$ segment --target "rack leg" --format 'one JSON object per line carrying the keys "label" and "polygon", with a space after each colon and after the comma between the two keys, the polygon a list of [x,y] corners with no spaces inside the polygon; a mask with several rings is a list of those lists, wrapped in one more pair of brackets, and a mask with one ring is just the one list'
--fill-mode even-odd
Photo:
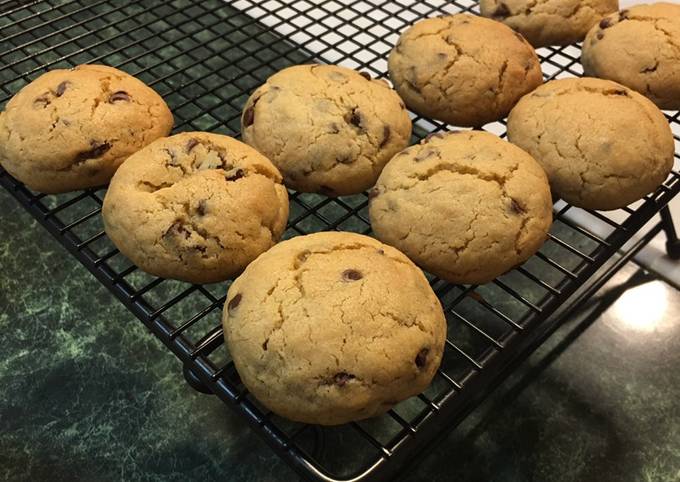
{"label": "rack leg", "polygon": [[186,381],[192,388],[199,392],[206,394],[212,394],[212,393],[195,374],[187,365],[183,365],[183,374]]}
{"label": "rack leg", "polygon": [[668,256],[672,259],[680,259],[680,241],[677,234],[669,207],[665,206],[660,211],[662,226],[667,238],[666,249]]}

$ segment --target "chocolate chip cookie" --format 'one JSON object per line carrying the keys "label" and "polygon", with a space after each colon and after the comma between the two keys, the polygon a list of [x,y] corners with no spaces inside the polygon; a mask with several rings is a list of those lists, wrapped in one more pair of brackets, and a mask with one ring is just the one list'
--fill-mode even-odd
{"label": "chocolate chip cookie", "polygon": [[423,273],[402,253],[371,238],[353,233],[324,232],[294,238],[280,243],[251,263],[229,289],[223,315],[226,342],[241,379],[250,392],[265,406],[281,416],[301,422],[334,425],[382,414],[400,401],[419,393],[429,385],[441,361],[446,335],[446,321],[440,304]]}
{"label": "chocolate chip cookie", "polygon": [[618,0],[480,0],[481,15],[502,22],[520,33],[533,45],[537,47],[552,45],[566,45],[583,40],[588,31],[606,15],[618,11]]}
{"label": "chocolate chip cookie", "polygon": [[422,20],[403,32],[389,57],[389,75],[396,89],[411,110],[421,115],[456,125],[477,127],[505,117],[521,96],[530,91],[542,83],[541,66],[534,50],[520,35],[501,23],[473,15],[460,14],[451,16]]}
{"label": "chocolate chip cookie", "polygon": [[589,32],[584,43],[581,60],[586,74],[618,82],[639,92],[648,97],[660,108],[675,110],[680,109],[680,5],[668,3],[656,3],[649,5],[639,5],[606,17]]}
{"label": "chocolate chip cookie", "polygon": [[512,111],[508,120],[508,139],[532,154],[547,172],[554,193],[575,206],[600,210],[610,210],[626,206],[652,191],[665,180],[673,165],[674,143],[670,128],[663,114],[651,101],[634,91],[615,82],[591,78],[553,80],[523,98]]}
{"label": "chocolate chip cookie", "polygon": [[522,263],[538,250],[546,238],[552,219],[552,202],[546,174],[529,154],[489,133],[473,131],[455,132],[436,134],[396,155],[386,166],[376,185],[370,193],[369,213],[373,230],[379,239],[401,250],[424,269],[450,282],[465,284],[481,284],[489,281]]}
{"label": "chocolate chip cookie", "polygon": [[46,193],[58,193],[106,184],[118,167],[127,157],[152,141],[169,133],[173,124],[172,114],[160,96],[139,80],[115,68],[99,65],[82,65],[69,70],[54,70],[42,75],[19,91],[7,104],[4,112],[0,113],[0,164],[13,176],[34,190]]}
{"label": "chocolate chip cookie", "polygon": [[120,251],[142,269],[157,276],[201,283],[221,281],[237,275],[256,257],[277,242],[285,227],[288,214],[288,197],[279,172],[266,158],[250,147],[227,136],[192,131],[157,140],[131,156],[119,169],[112,180],[103,204],[103,216],[106,232]]}
{"label": "chocolate chip cookie", "polygon": [[367,74],[332,65],[302,65],[287,68],[273,75],[251,95],[245,106],[242,117],[242,134],[244,141],[262,152],[280,169],[286,185],[298,191],[317,192],[330,196],[354,194],[364,191],[373,185],[384,165],[393,155],[408,145],[411,133],[411,121],[400,98],[384,81],[373,79]]}

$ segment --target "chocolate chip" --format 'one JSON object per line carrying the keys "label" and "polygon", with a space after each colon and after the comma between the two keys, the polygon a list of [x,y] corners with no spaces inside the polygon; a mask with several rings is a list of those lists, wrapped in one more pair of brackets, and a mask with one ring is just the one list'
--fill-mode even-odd
{"label": "chocolate chip", "polygon": [[244,170],[239,168],[235,172],[231,174],[226,176],[227,181],[234,181],[244,177],[245,176],[245,172]]}
{"label": "chocolate chip", "polygon": [[373,199],[377,197],[380,193],[380,188],[378,188],[377,186],[372,188],[368,191],[368,197],[369,199]]}
{"label": "chocolate chip", "polygon": [[191,249],[198,251],[201,253],[205,253],[207,251],[207,247],[203,245],[193,245],[195,246],[191,246]]}
{"label": "chocolate chip", "polygon": [[114,103],[119,101],[123,101],[127,102],[130,101],[130,97],[128,93],[124,91],[117,91],[110,95],[109,99],[108,100],[109,103]]}
{"label": "chocolate chip", "polygon": [[390,140],[391,132],[390,128],[388,125],[384,125],[383,128],[383,137],[381,143],[379,144],[379,148],[383,148],[389,141]]}
{"label": "chocolate chip", "polygon": [[197,139],[193,138],[192,138],[187,141],[187,143],[185,149],[187,153],[190,153],[193,148],[199,144],[199,142]]}
{"label": "chocolate chip", "polygon": [[254,106],[250,105],[244,112],[243,117],[243,123],[245,127],[247,127],[251,126],[254,122],[254,116],[255,118],[254,110]]}
{"label": "chocolate chip", "polygon": [[175,221],[166,231],[163,235],[165,237],[169,237],[183,235],[185,239],[189,239],[191,233],[188,231],[180,221]]}
{"label": "chocolate chip", "polygon": [[57,87],[55,93],[56,97],[60,97],[63,95],[67,88],[70,83],[71,82],[66,81],[62,81]]}
{"label": "chocolate chip", "polygon": [[262,347],[262,349],[265,351],[267,351],[268,343],[269,339],[267,339],[263,342]]}
{"label": "chocolate chip", "polygon": [[305,250],[297,254],[297,260],[301,262],[305,262],[309,257],[311,254],[311,252],[309,250]]}
{"label": "chocolate chip", "polygon": [[639,72],[642,73],[646,73],[644,74],[652,73],[656,71],[658,67],[658,61],[656,64],[650,67],[644,68]]}
{"label": "chocolate chip", "polygon": [[522,214],[526,213],[526,212],[525,208],[521,205],[513,198],[511,198],[511,209],[513,213],[518,214]]}
{"label": "chocolate chip", "polygon": [[628,18],[629,10],[623,10],[619,12],[619,21],[627,20]]}
{"label": "chocolate chip", "polygon": [[367,72],[363,71],[359,71],[359,74],[367,80],[371,80],[372,79],[370,74]]}
{"label": "chocolate chip", "polygon": [[616,89],[618,90],[614,90],[611,92],[613,95],[622,96],[628,96],[628,92],[626,90],[620,89]]}
{"label": "chocolate chip", "polygon": [[238,307],[242,299],[242,295],[238,292],[229,302],[227,306],[228,312],[230,314]]}
{"label": "chocolate chip", "polygon": [[361,127],[361,114],[356,107],[350,111],[345,114],[343,118],[344,118],[345,122],[359,128]]}
{"label": "chocolate chip", "polygon": [[197,206],[197,212],[199,216],[203,216],[206,214],[207,210],[207,201],[205,200],[200,200]]}
{"label": "chocolate chip", "polygon": [[75,163],[79,163],[89,159],[99,158],[108,151],[112,147],[110,143],[106,142],[101,143],[91,139],[90,143],[91,149],[84,151],[80,152],[75,156],[74,161]]}
{"label": "chocolate chip", "polygon": [[349,374],[345,372],[338,372],[340,373],[336,373],[333,377],[333,381],[336,385],[341,387],[345,385],[346,383],[355,378],[355,376],[351,374]]}
{"label": "chocolate chip", "polygon": [[418,353],[415,358],[415,363],[418,368],[422,368],[426,365],[429,352],[429,348],[422,348]]}
{"label": "chocolate chip", "polygon": [[449,56],[445,53],[437,53],[437,57],[441,60],[446,60],[448,57]]}
{"label": "chocolate chip", "polygon": [[243,118],[242,122],[244,127],[249,127],[254,123],[255,117],[255,107],[257,103],[260,99],[260,97],[256,97],[253,101],[251,105],[246,108],[243,114]]}
{"label": "chocolate chip", "polygon": [[424,149],[417,154],[414,159],[416,162],[420,162],[440,152],[433,148],[426,148],[428,149]]}
{"label": "chocolate chip", "polygon": [[167,148],[163,150],[168,154],[168,155],[170,159],[169,162],[170,165],[175,165],[177,162],[177,158],[176,154],[174,150],[168,149]]}
{"label": "chocolate chip", "polygon": [[511,12],[509,8],[506,4],[501,2],[495,11],[493,12],[492,17],[494,18],[498,18],[503,19],[508,17],[511,16]]}
{"label": "chocolate chip", "polygon": [[362,273],[356,270],[352,269],[347,269],[349,270],[345,270],[342,274],[342,279],[345,281],[356,281],[362,279],[363,277]]}
{"label": "chocolate chip", "polygon": [[47,93],[42,95],[34,100],[34,105],[45,108],[45,107],[51,103],[51,102]]}
{"label": "chocolate chip", "polygon": [[604,32],[600,31],[598,31],[596,35],[597,39],[599,40],[603,39],[604,35]]}
{"label": "chocolate chip", "polygon": [[381,248],[382,249],[377,249],[377,253],[381,255],[385,255],[385,251]]}
{"label": "chocolate chip", "polygon": [[612,24],[612,19],[610,18],[604,18],[600,21],[599,26],[602,30],[603,29],[609,28]]}
{"label": "chocolate chip", "polygon": [[330,128],[329,132],[332,134],[338,134],[340,131],[338,124],[334,123],[331,123],[329,128]]}

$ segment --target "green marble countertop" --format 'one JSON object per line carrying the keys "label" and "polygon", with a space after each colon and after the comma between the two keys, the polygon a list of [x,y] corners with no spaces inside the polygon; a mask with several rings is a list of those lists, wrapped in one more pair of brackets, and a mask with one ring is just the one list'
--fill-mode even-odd
{"label": "green marble countertop", "polygon": [[[215,397],[197,394],[183,381],[180,363],[31,217],[7,193],[0,188],[0,331],[3,335],[0,350],[0,479],[16,481],[110,481],[114,480],[185,481],[234,480],[291,480],[296,475],[236,416]],[[485,405],[403,476],[405,480],[564,481],[676,481],[680,479],[680,292],[629,265],[603,291],[587,310],[596,313],[573,320],[545,344]],[[632,289],[622,295],[621,283],[633,273]]]}
{"label": "green marble countertop", "polygon": [[[252,431],[217,398],[196,393],[184,382],[179,361],[6,193],[0,188],[0,475],[0,480],[53,482],[135,480],[153,481],[294,480],[296,475]],[[580,315],[562,328],[471,417],[402,475],[404,480],[543,481],[680,481],[680,293],[629,264]],[[229,118],[224,131],[237,130],[239,105],[220,101],[253,88],[261,80],[236,74],[256,71],[263,78],[271,72],[258,66],[265,61],[275,68],[309,60],[307,53],[281,55],[290,48],[262,31],[247,18],[225,8],[200,18],[215,26],[189,25],[183,12],[216,7],[217,0],[198,2],[183,0],[151,12],[133,14],[144,2],[133,2],[127,11],[108,12],[108,3],[53,22],[52,30],[66,28],[78,19],[92,31],[111,23],[106,35],[124,31],[137,21],[145,22],[154,40],[117,51],[81,27],[70,32],[81,35],[80,44],[99,46],[83,53],[81,46],[68,42],[56,52],[43,40],[3,58],[22,72],[49,61],[62,68],[59,55],[70,55],[69,62],[89,62],[95,54],[104,63],[118,65],[131,56],[138,60],[124,67],[132,72],[153,64],[141,77],[147,82],[162,76],[167,80],[154,85],[175,109],[176,119],[193,119],[181,129],[210,129]],[[170,22],[178,27],[164,34],[165,49],[150,46]],[[26,34],[17,25],[13,42],[23,42],[43,31]],[[193,65],[192,75],[206,75],[204,83],[192,83],[183,69]],[[3,84],[8,93],[18,90],[24,79]],[[633,273],[632,289],[622,294],[621,284]],[[205,113],[219,104],[219,119]],[[37,59],[25,59],[28,51],[36,53]],[[194,55],[177,55],[178,48]],[[182,32],[196,32],[190,39]]]}

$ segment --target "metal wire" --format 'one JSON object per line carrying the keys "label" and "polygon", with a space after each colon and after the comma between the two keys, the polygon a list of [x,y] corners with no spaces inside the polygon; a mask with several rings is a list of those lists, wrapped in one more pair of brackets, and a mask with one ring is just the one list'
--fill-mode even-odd
{"label": "metal wire", "polygon": [[[90,189],[74,195],[47,196],[31,192],[0,169],[0,183],[166,345],[210,389],[250,423],[255,430],[304,477],[320,480],[342,480],[352,477],[382,479],[395,472],[441,430],[461,420],[497,382],[506,362],[519,358],[523,346],[529,344],[560,306],[680,189],[680,174],[674,172],[660,189],[637,207],[622,209],[623,218],[605,213],[578,211],[607,226],[610,232],[605,236],[594,234],[571,220],[572,207],[567,205],[557,210],[549,241],[529,263],[486,286],[452,286],[432,277],[433,286],[447,314],[449,329],[444,361],[431,388],[370,423],[354,423],[332,430],[287,423],[260,407],[242,385],[223,345],[219,316],[224,300],[224,286],[194,286],[147,276],[128,262],[105,236],[100,215],[103,190]],[[167,100],[176,116],[176,129],[214,130],[238,136],[240,110],[250,92],[276,70],[292,64],[314,61],[330,61],[370,71],[374,76],[385,77],[385,46],[390,46],[405,26],[419,18],[462,11],[477,12],[477,1],[426,0],[420,2],[367,0],[351,2],[298,0],[232,1],[231,6],[221,0],[145,2],[58,0],[19,2],[0,0],[0,62],[0,106],[18,89],[49,68],[68,67],[81,62],[105,62],[129,71],[157,89]],[[339,199],[290,192],[291,212],[286,237],[334,228],[370,233],[365,194]],[[578,46],[539,49],[545,78],[581,75]],[[438,122],[414,117],[419,134],[448,127]],[[340,430],[346,443],[335,446],[328,441]],[[343,458],[341,466],[333,463],[338,453],[363,455]],[[490,127],[504,137],[503,121]],[[678,113],[668,114],[669,122],[678,124]]]}

